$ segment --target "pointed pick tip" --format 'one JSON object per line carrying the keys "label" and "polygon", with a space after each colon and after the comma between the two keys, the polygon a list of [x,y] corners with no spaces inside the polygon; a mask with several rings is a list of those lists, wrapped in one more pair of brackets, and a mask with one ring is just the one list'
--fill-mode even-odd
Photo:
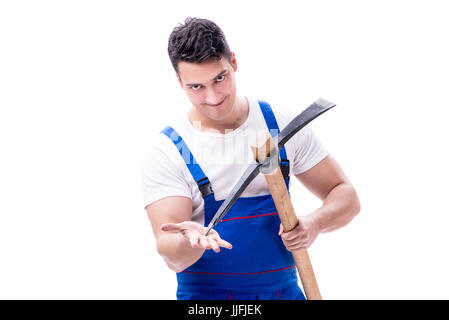
{"label": "pointed pick tip", "polygon": [[319,98],[316,102],[315,100],[315,104],[322,106],[324,108],[330,108],[336,106],[336,104],[327,100],[323,99],[324,98]]}

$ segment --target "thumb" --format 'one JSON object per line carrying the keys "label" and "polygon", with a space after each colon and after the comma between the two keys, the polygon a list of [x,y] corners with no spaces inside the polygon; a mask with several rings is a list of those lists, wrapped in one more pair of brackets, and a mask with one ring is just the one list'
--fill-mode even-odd
{"label": "thumb", "polygon": [[171,223],[166,223],[161,225],[161,230],[164,231],[179,231],[182,229],[177,225],[179,224]]}
{"label": "thumb", "polygon": [[283,231],[283,226],[281,222],[279,229],[278,235],[281,235],[282,234],[284,230]]}

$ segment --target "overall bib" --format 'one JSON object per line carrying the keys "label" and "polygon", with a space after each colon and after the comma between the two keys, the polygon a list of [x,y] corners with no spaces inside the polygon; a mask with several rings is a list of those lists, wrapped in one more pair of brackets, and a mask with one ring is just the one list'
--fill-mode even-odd
{"label": "overall bib", "polygon": [[[285,247],[278,233],[280,221],[272,196],[268,194],[263,196],[241,197],[236,201],[222,221],[215,228],[221,238],[229,242],[233,245],[232,249],[221,248],[220,252],[216,253],[212,250],[206,250],[200,259],[184,271],[177,273],[178,286],[177,295],[178,300],[222,300],[226,299],[245,300],[274,300],[278,299],[299,300],[305,300],[304,295],[299,287],[295,264],[292,255]],[[204,202],[204,226],[207,226],[224,200],[216,201],[211,184],[204,172],[196,161],[185,143],[172,127],[167,127],[162,132],[176,145],[201,192]],[[270,106],[266,102],[258,101],[270,132],[279,132],[279,128]],[[279,150],[281,161],[281,167],[287,187],[289,186],[289,164],[284,147]]]}

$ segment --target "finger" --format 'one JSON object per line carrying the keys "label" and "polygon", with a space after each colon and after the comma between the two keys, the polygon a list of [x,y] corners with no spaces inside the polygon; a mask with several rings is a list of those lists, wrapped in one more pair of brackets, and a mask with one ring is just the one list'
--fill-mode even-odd
{"label": "finger", "polygon": [[283,240],[290,241],[295,239],[299,237],[298,236],[297,232],[291,231],[289,232],[284,232],[281,236]]}
{"label": "finger", "polygon": [[304,230],[294,229],[294,230],[284,233],[280,236],[285,240],[295,240],[293,239],[303,240],[307,238],[308,236],[307,232]]}
{"label": "finger", "polygon": [[232,249],[232,244],[220,238],[221,239],[217,240],[217,244],[222,247],[224,247],[228,249]]}
{"label": "finger", "polygon": [[193,221],[183,221],[175,224],[180,228],[180,230],[190,229],[191,230],[196,230],[198,231],[202,229],[202,227],[201,226],[197,224],[192,222]]}
{"label": "finger", "polygon": [[212,239],[216,241],[217,242],[221,240],[221,238],[218,233],[213,233],[215,234],[210,234],[206,237],[209,239]]}
{"label": "finger", "polygon": [[199,236],[201,236],[197,233],[191,233],[189,237],[189,240],[192,248],[197,248],[198,246]]}
{"label": "finger", "polygon": [[228,249],[232,249],[232,245],[228,242],[220,238],[220,237],[217,232],[216,234],[215,234],[208,236],[209,239],[213,239],[219,246],[224,247]]}
{"label": "finger", "polygon": [[178,225],[180,224],[170,223],[166,223],[161,225],[161,230],[164,231],[181,231],[182,228]]}
{"label": "finger", "polygon": [[232,249],[232,245],[228,242],[222,239],[221,238],[217,232],[213,233],[215,234],[209,235],[208,234],[208,238],[211,238],[215,240],[219,246],[224,247],[228,249]]}
{"label": "finger", "polygon": [[196,224],[191,221],[182,221],[184,222],[176,223],[165,223],[161,225],[161,230],[166,231],[173,231],[180,232],[186,230],[194,230],[199,231],[202,227]]}
{"label": "finger", "polygon": [[211,232],[205,237],[217,240],[221,239],[218,233],[216,232]]}
{"label": "finger", "polygon": [[220,248],[219,245],[218,245],[216,240],[212,239],[208,239],[209,242],[213,251],[217,253],[220,252]]}
{"label": "finger", "polygon": [[205,249],[209,249],[211,248],[209,242],[206,237],[202,236],[199,236],[199,243],[200,247]]}
{"label": "finger", "polygon": [[295,243],[284,243],[284,246],[290,251],[300,249],[298,248],[304,247],[304,244],[302,243],[297,242]]}
{"label": "finger", "polygon": [[285,247],[289,250],[296,250],[302,247],[304,247],[304,243],[300,242],[296,241],[298,242],[292,242],[288,243],[284,242]]}

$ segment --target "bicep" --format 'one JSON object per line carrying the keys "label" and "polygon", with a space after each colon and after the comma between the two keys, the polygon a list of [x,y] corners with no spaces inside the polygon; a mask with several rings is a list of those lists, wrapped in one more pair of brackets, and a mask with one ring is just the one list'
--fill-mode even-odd
{"label": "bicep", "polygon": [[153,231],[157,240],[162,232],[160,228],[162,224],[167,223],[177,223],[185,221],[190,221],[192,218],[192,201],[190,198],[181,196],[171,196],[159,200],[149,205],[145,208],[148,216],[152,225]]}
{"label": "bicep", "polygon": [[339,165],[335,159],[329,154],[321,161],[313,167],[307,171],[303,173],[295,175],[298,180],[310,191],[315,195],[322,200],[326,197],[333,188],[339,184],[346,182],[347,178]]}

